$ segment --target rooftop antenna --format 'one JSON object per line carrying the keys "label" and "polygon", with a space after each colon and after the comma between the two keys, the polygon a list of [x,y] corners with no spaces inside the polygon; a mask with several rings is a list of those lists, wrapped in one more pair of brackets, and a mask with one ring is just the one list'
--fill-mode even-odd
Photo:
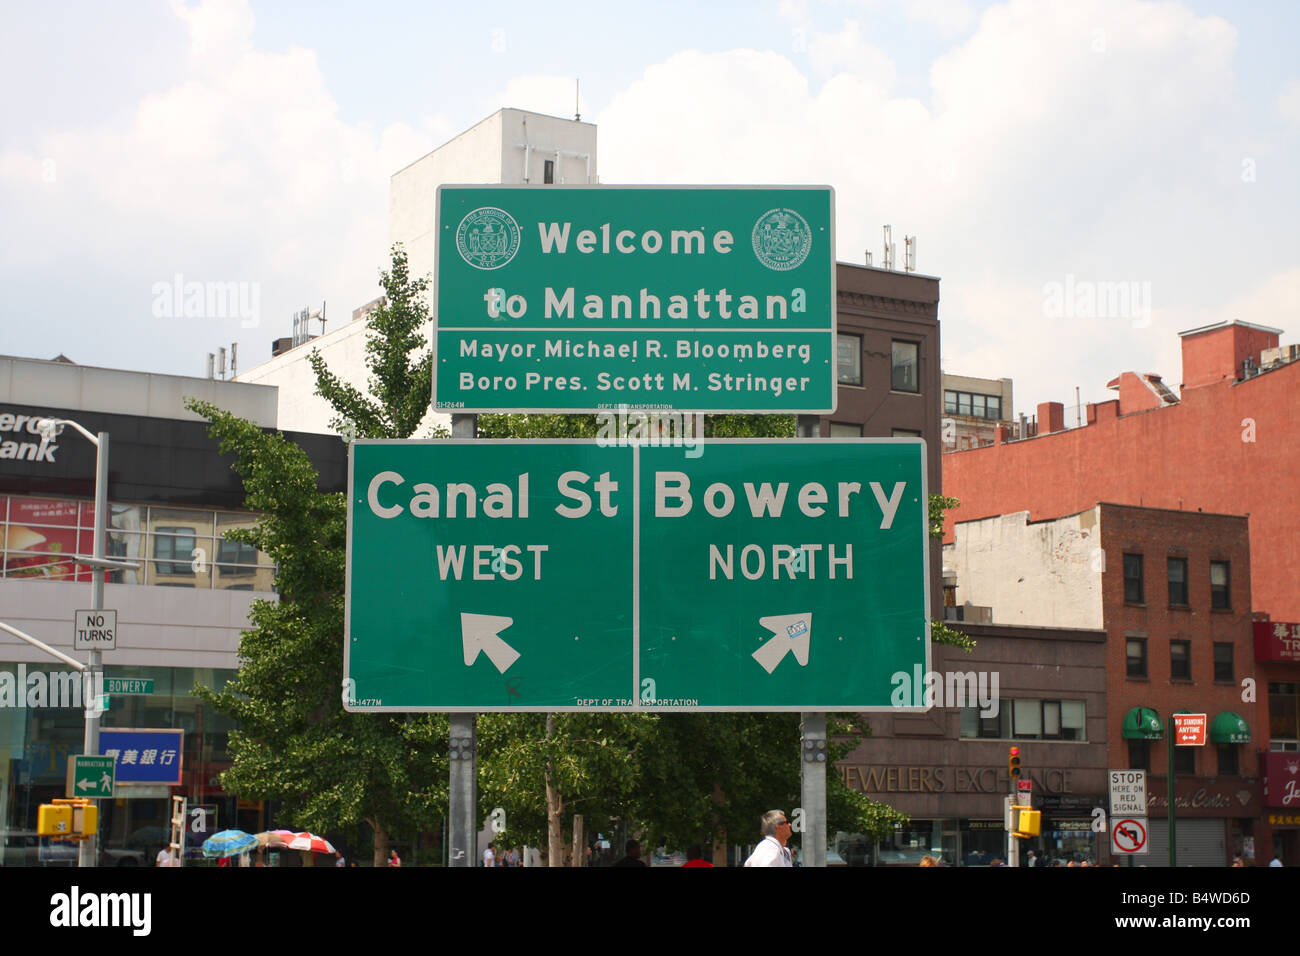
{"label": "rooftop antenna", "polygon": [[917,236],[905,236],[905,248],[904,271],[910,273],[916,271],[916,250]]}
{"label": "rooftop antenna", "polygon": [[232,342],[230,346],[230,376],[232,380],[235,378],[237,370],[237,343]]}
{"label": "rooftop antenna", "polygon": [[215,357],[214,353],[207,353],[206,366],[206,378],[210,380],[215,379]]}
{"label": "rooftop antenna", "polygon": [[865,250],[865,263],[868,267],[872,266],[872,254],[870,250]]}
{"label": "rooftop antenna", "polygon": [[883,268],[892,272],[894,263],[895,244],[891,242],[891,226],[887,224],[883,226],[884,243]]}
{"label": "rooftop antenna", "polygon": [[326,313],[326,304],[324,299],[322,305],[319,309],[312,309],[309,316],[310,319],[318,319],[321,323],[321,335],[325,335]]}
{"label": "rooftop antenna", "polygon": [[580,113],[579,92],[580,82],[579,78],[575,78],[575,122],[580,122],[581,118]]}

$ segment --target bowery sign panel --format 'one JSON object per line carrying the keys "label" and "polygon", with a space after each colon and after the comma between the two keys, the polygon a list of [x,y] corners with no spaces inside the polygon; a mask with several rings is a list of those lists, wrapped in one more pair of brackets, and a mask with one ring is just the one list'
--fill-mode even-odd
{"label": "bowery sign panel", "polygon": [[669,446],[604,446],[592,441],[362,441],[351,445],[344,704],[352,711],[651,710],[895,710],[893,674],[928,668],[927,534],[924,443],[919,439],[709,441],[697,458]]}
{"label": "bowery sign panel", "polygon": [[438,410],[463,412],[590,412],[622,406],[698,412],[831,413],[835,407],[835,313],[833,192],[830,187],[442,186],[438,198],[433,399]]}

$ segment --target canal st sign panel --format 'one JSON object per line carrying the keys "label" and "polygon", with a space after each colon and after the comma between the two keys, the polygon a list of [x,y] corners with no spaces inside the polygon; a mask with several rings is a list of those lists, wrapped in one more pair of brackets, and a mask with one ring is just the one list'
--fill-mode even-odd
{"label": "canal st sign panel", "polygon": [[667,446],[603,446],[590,440],[353,442],[350,459],[344,702],[351,711],[901,710],[891,706],[895,674],[929,666],[927,506],[924,443],[919,439],[707,441],[691,449]]}
{"label": "canal st sign panel", "polygon": [[439,410],[461,412],[593,412],[623,405],[689,412],[830,413],[836,408],[833,190],[828,187],[625,187],[543,186],[442,186],[438,192],[433,403]]}

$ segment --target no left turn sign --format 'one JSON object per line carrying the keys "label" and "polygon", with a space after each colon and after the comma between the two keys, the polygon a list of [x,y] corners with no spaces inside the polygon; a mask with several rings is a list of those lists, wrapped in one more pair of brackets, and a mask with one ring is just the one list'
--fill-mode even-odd
{"label": "no left turn sign", "polygon": [[1146,820],[1131,817],[1116,821],[1111,828],[1111,837],[1112,851],[1117,853],[1144,854],[1148,853]]}

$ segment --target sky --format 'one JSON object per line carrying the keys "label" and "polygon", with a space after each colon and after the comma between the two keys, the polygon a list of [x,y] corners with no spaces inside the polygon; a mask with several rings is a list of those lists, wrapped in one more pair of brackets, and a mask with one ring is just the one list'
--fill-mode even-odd
{"label": "sky", "polygon": [[[5,4],[6,56],[0,60],[0,280],[5,288],[0,353],[154,372],[203,376],[208,352],[238,342],[241,371],[269,358],[271,340],[291,333],[293,312],[322,304],[335,323],[378,294],[378,271],[386,265],[390,175],[503,106],[572,117],[596,123],[602,183],[828,183],[836,189],[837,258],[881,263],[882,225],[891,224],[901,266],[904,235],[917,235],[917,271],[939,277],[943,371],[1014,381],[1017,413],[1044,401],[1108,400],[1106,383],[1123,371],[1157,372],[1176,388],[1181,379],[1178,332],[1231,318],[1283,329],[1282,343],[1300,342],[1300,65],[1300,4],[1107,0],[850,0],[695,3],[319,3],[240,0],[20,3]],[[244,299],[221,315],[190,315],[164,300],[175,280],[238,284]]]}

